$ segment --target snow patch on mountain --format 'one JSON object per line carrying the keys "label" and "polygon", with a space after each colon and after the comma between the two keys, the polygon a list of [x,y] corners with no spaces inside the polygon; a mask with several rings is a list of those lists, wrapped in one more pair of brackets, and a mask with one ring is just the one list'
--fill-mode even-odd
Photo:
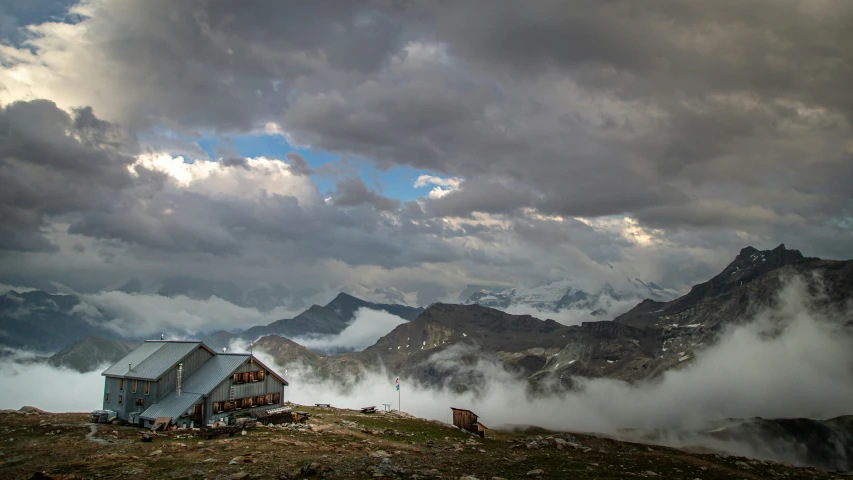
{"label": "snow patch on mountain", "polygon": [[412,307],[419,307],[417,300],[418,292],[404,292],[394,287],[382,288],[369,287],[361,284],[356,284],[340,288],[343,292],[368,302],[383,304],[393,304]]}
{"label": "snow patch on mountain", "polygon": [[680,296],[679,292],[662,288],[654,283],[626,277],[622,280],[605,283],[599,289],[591,291],[581,289],[575,281],[568,279],[563,279],[541,284],[531,288],[510,288],[499,292],[483,290],[474,293],[467,299],[466,304],[477,304],[515,314],[527,314],[542,318],[550,318],[567,325],[578,324],[584,321],[607,320],[627,311],[641,301],[648,299],[662,302],[672,300]]}

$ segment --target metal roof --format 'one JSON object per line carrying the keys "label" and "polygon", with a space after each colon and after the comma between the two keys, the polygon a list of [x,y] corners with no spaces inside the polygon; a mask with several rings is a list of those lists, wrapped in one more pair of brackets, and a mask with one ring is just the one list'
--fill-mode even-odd
{"label": "metal roof", "polygon": [[137,366],[143,361],[165,345],[165,342],[152,341],[148,342],[144,342],[116,363],[103,372],[102,375],[123,376],[128,374],[128,365]]}
{"label": "metal roof", "polygon": [[171,392],[162,399],[144,411],[139,418],[150,420],[155,420],[157,417],[166,416],[170,417],[174,421],[190,409],[202,398],[202,394],[183,392],[178,396],[175,391]]}
{"label": "metal roof", "polygon": [[[202,342],[168,341],[146,341],[141,345],[103,373],[103,375],[117,376],[147,380],[156,380],[174,366],[183,358],[197,348],[202,345]],[[132,367],[130,371],[126,368],[129,363]]]}
{"label": "metal roof", "polygon": [[247,354],[243,355],[227,355],[217,354],[206,362],[187,379],[182,387],[182,392],[190,392],[203,395],[207,395],[215,389],[222,381],[226,379],[245,362],[251,357]]}

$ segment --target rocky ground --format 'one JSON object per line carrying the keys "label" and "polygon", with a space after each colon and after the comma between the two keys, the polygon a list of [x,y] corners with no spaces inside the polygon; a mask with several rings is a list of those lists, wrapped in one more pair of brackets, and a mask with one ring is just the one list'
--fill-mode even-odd
{"label": "rocky ground", "polygon": [[76,413],[54,414],[37,411],[0,413],[0,479],[107,479],[111,478],[280,479],[315,477],[333,479],[389,478],[412,479],[492,479],[496,478],[575,479],[618,479],[633,478],[676,479],[834,479],[849,478],[842,474],[710,453],[690,453],[676,449],[622,442],[590,435],[528,431],[524,433],[490,432],[491,439],[480,439],[447,425],[394,413],[363,414],[351,410],[299,407],[312,414],[310,425],[295,427],[256,427],[241,435],[208,440],[186,435],[186,431],[176,431],[147,443],[140,442],[140,428],[87,423],[87,415]]}

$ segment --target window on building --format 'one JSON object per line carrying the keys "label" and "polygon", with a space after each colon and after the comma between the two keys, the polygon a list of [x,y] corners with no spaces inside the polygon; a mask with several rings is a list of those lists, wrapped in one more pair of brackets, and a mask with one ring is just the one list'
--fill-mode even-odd
{"label": "window on building", "polygon": [[202,409],[202,405],[200,404],[195,404],[193,407],[193,415],[197,416],[202,414],[201,413]]}
{"label": "window on building", "polygon": [[120,395],[118,397],[118,403],[121,404],[123,403],[123,397],[124,396]]}
{"label": "window on building", "polygon": [[220,404],[219,402],[215,402],[212,404],[212,408],[214,413],[218,413],[221,411],[220,408]]}
{"label": "window on building", "polygon": [[144,399],[142,398],[136,398],[135,404],[138,406],[142,406],[144,403]]}
{"label": "window on building", "polygon": [[266,403],[269,404],[273,404],[273,396],[272,394],[268,394],[267,396],[266,394]]}
{"label": "window on building", "polygon": [[106,393],[105,396],[105,402],[108,403],[109,401],[109,393]]}
{"label": "window on building", "polygon": [[247,383],[249,382],[250,374],[249,372],[245,372],[243,373],[242,374],[242,383]]}
{"label": "window on building", "polygon": [[145,388],[144,393],[145,395],[149,395],[150,387],[150,381],[146,381],[145,384]]}
{"label": "window on building", "polygon": [[122,378],[120,379],[119,390],[122,391],[123,391],[124,387],[124,379]]}
{"label": "window on building", "polygon": [[236,373],[234,373],[233,376],[233,383],[241,383],[239,382],[240,378],[240,374]]}
{"label": "window on building", "polygon": [[133,379],[135,380],[132,380],[132,393],[136,393],[137,391],[137,380]]}
{"label": "window on building", "polygon": [[259,396],[255,398],[255,403],[260,406],[265,405],[265,396]]}
{"label": "window on building", "polygon": [[273,393],[273,404],[279,404],[280,402],[280,395],[279,393],[275,393],[274,395]]}

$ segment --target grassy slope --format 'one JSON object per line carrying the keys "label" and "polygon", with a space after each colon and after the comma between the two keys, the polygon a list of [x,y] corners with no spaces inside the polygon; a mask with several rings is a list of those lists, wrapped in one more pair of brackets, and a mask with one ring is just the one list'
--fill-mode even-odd
{"label": "grassy slope", "polygon": [[[313,462],[333,468],[324,478],[372,478],[384,452],[389,454],[392,467],[403,470],[385,476],[399,478],[436,478],[455,479],[467,474],[484,480],[497,476],[507,478],[527,478],[527,472],[538,468],[544,472],[539,478],[606,479],[639,478],[694,479],[767,478],[818,479],[841,478],[824,472],[741,458],[689,453],[674,449],[620,442],[604,438],[573,434],[581,448],[558,449],[555,444],[529,449],[527,443],[542,437],[522,433],[490,432],[494,440],[482,440],[439,423],[387,414],[363,415],[355,411],[298,407],[313,414],[314,431],[296,431],[267,427],[251,429],[246,436],[201,441],[194,438],[156,438],[153,443],[138,442],[139,428],[100,424],[91,439],[85,438],[91,428],[83,414],[14,415],[0,413],[0,479],[28,479],[35,471],[43,471],[58,478],[73,474],[86,478],[228,478],[243,471],[251,478],[281,478]],[[231,459],[251,458],[253,462],[230,464]],[[158,449],[162,455],[151,456]]]}

